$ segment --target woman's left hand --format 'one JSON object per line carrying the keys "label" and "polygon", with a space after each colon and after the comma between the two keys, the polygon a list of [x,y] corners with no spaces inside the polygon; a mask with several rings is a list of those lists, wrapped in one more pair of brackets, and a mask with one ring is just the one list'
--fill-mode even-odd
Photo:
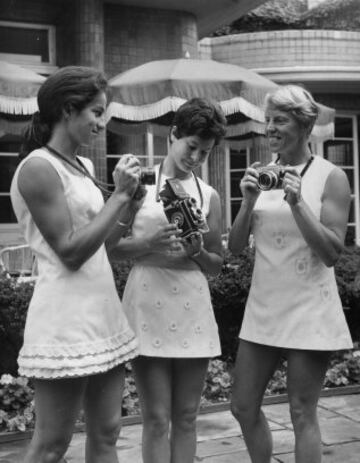
{"label": "woman's left hand", "polygon": [[200,254],[201,250],[203,246],[203,238],[201,233],[200,232],[196,232],[189,237],[182,240],[182,243],[186,252],[189,257],[193,257],[199,254]]}
{"label": "woman's left hand", "polygon": [[301,193],[301,177],[295,168],[289,167],[285,167],[285,174],[283,180],[283,187],[285,194],[285,198],[289,205],[293,206],[300,202],[302,198]]}

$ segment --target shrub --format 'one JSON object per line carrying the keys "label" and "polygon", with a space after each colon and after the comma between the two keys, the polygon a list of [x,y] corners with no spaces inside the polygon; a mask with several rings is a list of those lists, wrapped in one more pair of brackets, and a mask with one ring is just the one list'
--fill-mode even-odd
{"label": "shrub", "polygon": [[23,333],[28,306],[33,292],[33,283],[17,283],[15,279],[8,278],[3,275],[0,278],[0,369],[0,376],[4,373],[8,373],[15,376],[17,373],[17,356],[23,341]]}
{"label": "shrub", "polygon": [[226,252],[222,271],[218,276],[209,278],[209,284],[215,316],[219,329],[219,333],[222,349],[222,359],[234,361],[238,344],[238,337],[243,317],[245,306],[249,291],[254,260],[254,251],[248,248],[243,251],[239,257],[234,257],[228,252]]}
{"label": "shrub", "polygon": [[16,378],[8,374],[3,374],[0,379],[0,431],[6,430],[9,431],[24,431],[29,427],[33,426],[34,418],[34,406],[33,399],[34,393],[27,379],[22,377]]}

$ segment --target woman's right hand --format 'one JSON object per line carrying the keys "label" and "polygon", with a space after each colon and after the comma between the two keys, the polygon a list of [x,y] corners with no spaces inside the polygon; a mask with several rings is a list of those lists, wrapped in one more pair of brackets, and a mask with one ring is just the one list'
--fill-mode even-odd
{"label": "woman's right hand", "polygon": [[113,172],[113,178],[115,186],[114,193],[120,194],[125,193],[131,198],[132,198],[139,184],[141,172],[140,162],[134,155],[130,154],[124,154],[120,159],[116,165]]}
{"label": "woman's right hand", "polygon": [[149,234],[146,239],[149,250],[157,252],[162,252],[177,249],[181,247],[182,240],[179,236],[181,231],[176,224],[172,224],[160,225],[155,232]]}
{"label": "woman's right hand", "polygon": [[246,170],[244,175],[240,183],[240,187],[244,200],[255,202],[260,193],[260,190],[258,186],[258,180],[259,174],[256,168],[260,166],[260,162],[255,162],[249,166]]}

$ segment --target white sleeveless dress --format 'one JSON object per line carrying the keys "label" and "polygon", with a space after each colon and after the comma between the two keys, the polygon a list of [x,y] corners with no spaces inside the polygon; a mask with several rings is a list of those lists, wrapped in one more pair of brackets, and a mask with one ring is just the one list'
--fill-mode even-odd
{"label": "white sleeveless dress", "polygon": [[[252,282],[239,338],[261,344],[287,348],[318,350],[339,350],[353,347],[352,341],[343,311],[336,284],[334,269],[326,267],[305,241],[294,219],[289,204],[283,199],[284,194],[283,190],[271,190],[260,194],[254,209],[252,219],[252,232],[254,236],[256,253]],[[302,179],[302,197],[316,217],[320,220],[321,200],[328,175],[336,166],[317,155]],[[304,165],[299,165],[296,170],[300,173]]]}
{"label": "white sleeveless dress", "polygon": [[[61,180],[70,213],[74,231],[88,224],[103,207],[103,200],[100,190],[86,177],[72,172],[58,159],[44,150],[40,149],[32,152],[21,162],[16,171],[11,186],[11,198],[14,210],[26,241],[37,257],[39,273],[29,307],[25,326],[24,341],[18,358],[19,374],[30,377],[50,379],[85,376],[106,371],[136,356],[137,352],[137,341],[127,322],[115,286],[112,272],[104,244],[76,271],[68,270],[47,243],[37,227],[17,186],[18,175],[21,168],[30,158],[39,157],[47,160],[56,171]],[[80,159],[92,173],[93,167],[91,161],[85,158]]]}
{"label": "white sleeveless dress", "polygon": [[[221,353],[218,330],[213,311],[207,279],[195,262],[189,259],[183,249],[166,253],[153,253],[141,258],[137,259],[129,275],[123,295],[123,305],[130,324],[138,337],[140,355],[153,357],[186,358],[214,357]],[[156,201],[156,186],[147,186],[147,194],[143,205],[136,215],[132,229],[132,236],[141,237],[154,230],[160,225],[168,223],[162,203]],[[199,178],[199,180],[204,202],[202,210],[205,217],[208,216],[210,199],[213,189]],[[200,199],[194,178],[181,181],[185,190],[200,203]],[[167,177],[161,175],[161,190]],[[175,264],[177,268],[170,268],[168,263]],[[156,175],[158,178],[158,166]]]}

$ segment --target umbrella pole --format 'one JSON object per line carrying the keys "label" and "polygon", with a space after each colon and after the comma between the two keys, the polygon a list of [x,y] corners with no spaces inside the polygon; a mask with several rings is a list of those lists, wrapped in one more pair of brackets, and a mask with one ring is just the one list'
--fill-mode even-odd
{"label": "umbrella pole", "polygon": [[152,127],[150,123],[146,124],[146,152],[147,162],[148,166],[152,167],[154,164],[154,139]]}

